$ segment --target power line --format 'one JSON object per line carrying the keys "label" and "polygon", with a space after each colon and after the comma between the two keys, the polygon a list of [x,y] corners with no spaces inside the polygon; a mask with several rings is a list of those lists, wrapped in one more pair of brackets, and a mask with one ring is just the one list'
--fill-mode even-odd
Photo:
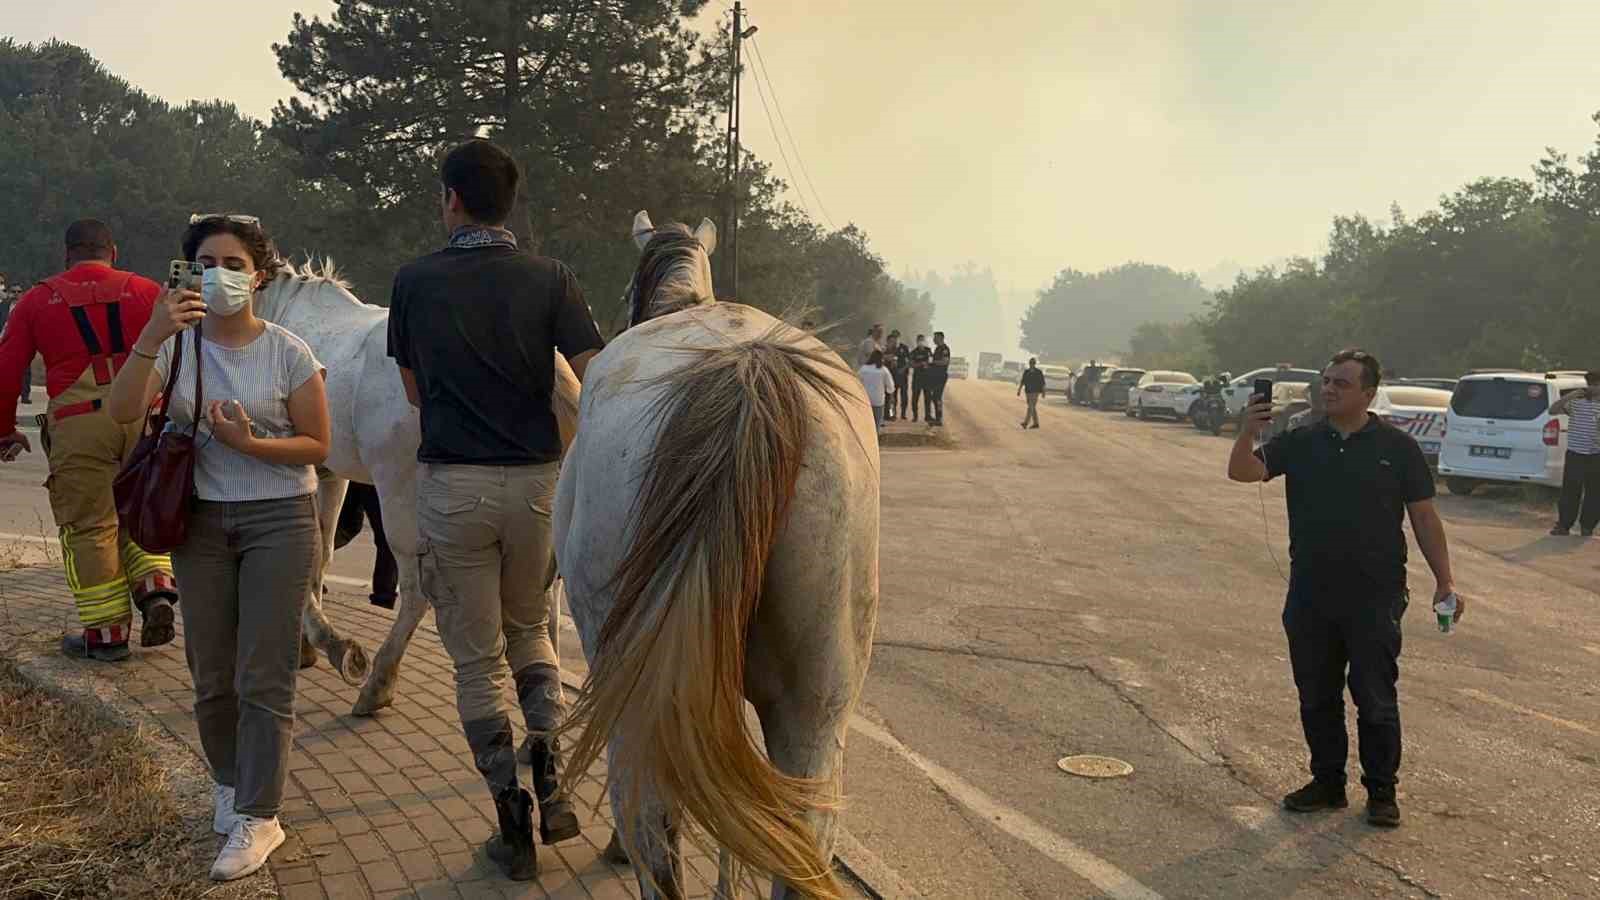
{"label": "power line", "polygon": [[[766,90],[762,86],[761,78],[757,78],[758,97],[760,98],[774,141],[778,148],[791,182],[795,186],[801,205],[808,218],[812,216],[803,191],[797,178],[781,139],[777,131],[777,123],[767,102]],[[754,47],[754,38],[750,41]],[[795,154],[798,158],[798,149]]]}
{"label": "power line", "polygon": [[770,78],[770,72],[764,61],[759,45],[759,41],[752,37],[751,44],[755,52],[761,78],[757,80],[759,90],[761,79],[765,79],[768,89],[772,94],[772,102],[778,113],[778,117],[789,140],[790,145],[794,150],[796,159],[817,207],[830,230],[837,230],[823,203],[806,166],[797,144],[784,116],[778,96]]}

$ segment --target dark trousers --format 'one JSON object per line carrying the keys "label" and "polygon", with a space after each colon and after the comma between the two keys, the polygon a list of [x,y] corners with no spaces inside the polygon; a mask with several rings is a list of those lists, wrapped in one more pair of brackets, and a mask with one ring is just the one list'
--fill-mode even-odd
{"label": "dark trousers", "polygon": [[925,389],[927,398],[926,417],[927,421],[942,425],[943,413],[943,397],[948,377],[940,375],[929,377]]}
{"label": "dark trousers", "polygon": [[887,409],[887,418],[891,420],[898,418],[905,418],[909,400],[907,387],[908,373],[904,369],[893,372],[893,379],[895,387],[894,397],[890,398]]}
{"label": "dark trousers", "polygon": [[369,598],[371,604],[393,610],[397,598],[398,578],[398,565],[385,537],[378,493],[374,486],[357,482],[350,482],[340,513],[337,530],[342,545],[360,533],[364,519],[371,523],[376,551],[372,580],[372,592]]}
{"label": "dark trousers", "polygon": [[1346,782],[1347,738],[1343,693],[1346,683],[1357,709],[1357,729],[1363,785],[1371,792],[1393,793],[1403,750],[1397,692],[1398,662],[1402,644],[1401,621],[1408,602],[1404,591],[1386,597],[1375,593],[1298,590],[1291,585],[1283,616],[1313,778],[1342,786]]}
{"label": "dark trousers", "polygon": [[[911,378],[912,385],[911,392],[911,413],[913,422],[917,419],[919,414],[919,407],[922,403],[922,399],[928,390],[928,379],[919,371],[913,371]],[[931,408],[928,414],[931,420]],[[931,399],[928,404],[931,406]]]}
{"label": "dark trousers", "polygon": [[1600,523],[1600,454],[1587,455],[1575,453],[1570,450],[1566,453],[1564,475],[1559,504],[1558,526],[1567,530],[1577,522],[1583,530],[1594,530]]}

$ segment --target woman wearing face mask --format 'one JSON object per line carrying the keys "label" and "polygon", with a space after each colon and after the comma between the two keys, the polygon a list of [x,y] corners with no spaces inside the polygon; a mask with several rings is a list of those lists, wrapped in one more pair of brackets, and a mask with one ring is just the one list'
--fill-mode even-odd
{"label": "woman wearing face mask", "polygon": [[[175,576],[184,589],[180,603],[199,734],[214,780],[214,831],[229,836],[211,871],[212,879],[229,880],[256,872],[285,838],[278,820],[291,744],[302,605],[321,561],[314,467],[328,456],[330,424],[321,366],[305,343],[289,331],[254,316],[252,297],[274,276],[281,262],[269,237],[252,216],[194,216],[182,243],[185,258],[205,265],[201,292],[169,289],[161,299],[112,386],[108,411],[118,423],[138,422],[165,383],[179,334],[183,333],[181,366],[170,405],[171,429],[187,430],[199,419],[193,503],[184,544],[172,552]],[[195,324],[199,324],[203,409],[195,409]]]}

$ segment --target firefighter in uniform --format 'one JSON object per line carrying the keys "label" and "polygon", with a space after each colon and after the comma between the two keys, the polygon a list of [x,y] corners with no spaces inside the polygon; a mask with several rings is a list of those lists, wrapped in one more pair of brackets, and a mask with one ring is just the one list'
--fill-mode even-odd
{"label": "firefighter in uniform", "polygon": [[35,286],[18,299],[0,337],[0,460],[10,461],[31,445],[16,426],[16,406],[23,373],[37,351],[43,356],[47,371],[48,410],[38,418],[50,472],[46,485],[60,537],[67,578],[83,630],[65,637],[61,646],[68,655],[108,661],[127,660],[133,606],[142,612],[141,644],[149,648],[173,640],[176,588],[168,556],[145,553],[119,528],[111,484],[141,433],[142,423],[119,426],[100,408],[114,377],[149,318],[161,287],[149,279],[115,269],[116,249],[110,229],[98,220],[75,222],[66,233],[66,271]]}

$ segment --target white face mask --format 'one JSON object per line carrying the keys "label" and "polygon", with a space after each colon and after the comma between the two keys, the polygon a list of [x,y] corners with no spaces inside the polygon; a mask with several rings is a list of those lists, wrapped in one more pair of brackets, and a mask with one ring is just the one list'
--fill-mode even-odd
{"label": "white face mask", "polygon": [[218,267],[205,268],[202,279],[202,297],[209,311],[222,316],[232,316],[241,311],[250,300],[254,279],[252,274]]}

